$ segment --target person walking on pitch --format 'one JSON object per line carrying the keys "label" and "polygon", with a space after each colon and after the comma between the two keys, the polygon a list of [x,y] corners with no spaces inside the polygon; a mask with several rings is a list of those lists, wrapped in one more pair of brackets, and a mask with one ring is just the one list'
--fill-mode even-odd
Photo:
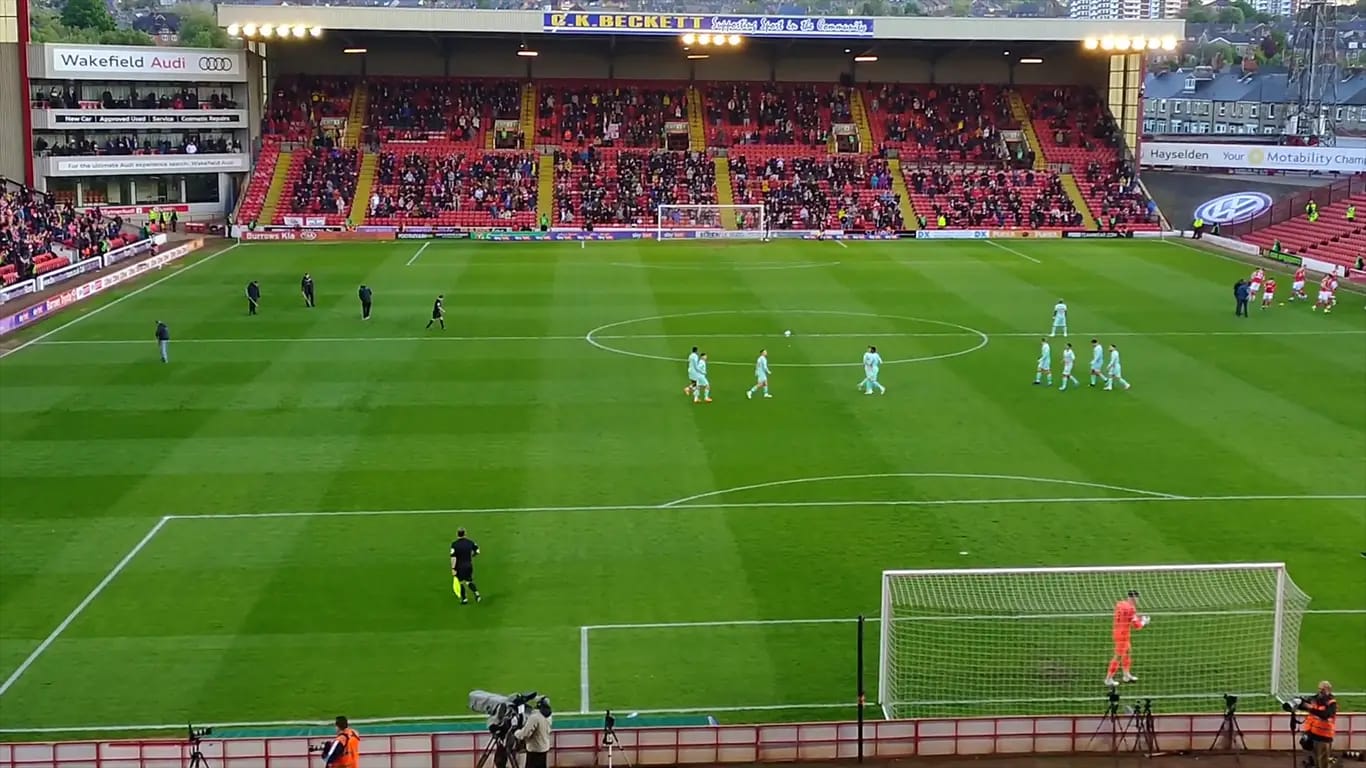
{"label": "person walking on pitch", "polygon": [[700,357],[697,345],[693,346],[688,357],[688,384],[684,389],[685,395],[692,396],[697,384],[697,368]]}
{"label": "person walking on pitch", "polygon": [[358,296],[361,304],[362,320],[370,320],[372,303],[372,290],[366,285],[362,284],[358,291]]}
{"label": "person walking on pitch", "polygon": [[879,394],[885,395],[887,389],[877,381],[883,361],[875,346],[870,345],[863,357],[863,364],[865,376],[858,386],[867,395],[872,395],[874,387],[878,389]]}
{"label": "person walking on pitch", "polygon": [[1064,338],[1068,337],[1067,322],[1067,306],[1064,301],[1060,298],[1054,308],[1052,331],[1049,336],[1056,336],[1060,329]]}
{"label": "person walking on pitch", "polygon": [[1125,390],[1129,390],[1131,385],[1122,377],[1122,371],[1119,352],[1115,344],[1110,344],[1110,355],[1107,373],[1107,382],[1104,388],[1107,392],[1113,389],[1113,384],[1117,381],[1122,384]]}
{"label": "person walking on pitch", "polygon": [[305,301],[305,306],[311,308],[315,307],[314,281],[310,273],[305,273],[301,280],[301,293]]}
{"label": "person walking on pitch", "polygon": [[1095,387],[1099,379],[1104,378],[1104,349],[1098,339],[1091,339],[1092,346],[1092,357],[1090,365],[1090,386]]}
{"label": "person walking on pitch", "polygon": [[694,373],[695,377],[695,383],[692,390],[693,403],[705,402],[709,403],[713,401],[710,395],[710,386],[707,374],[707,354],[700,352]]}
{"label": "person walking on pitch", "polygon": [[168,326],[163,321],[156,321],[155,337],[158,343],[161,362],[168,363],[168,349],[170,337]]}
{"label": "person walking on pitch", "polygon": [[430,329],[434,323],[439,323],[442,330],[445,330],[444,313],[444,295],[438,295],[434,302],[431,317],[425,328]]}
{"label": "person walking on pitch", "polygon": [[763,398],[771,398],[768,385],[769,367],[766,348],[761,350],[755,364],[756,385],[748,390],[747,394],[747,398],[752,399],[757,390],[762,389]]}
{"label": "person walking on pitch", "polygon": [[1114,610],[1112,628],[1113,654],[1108,666],[1105,684],[1112,688],[1116,686],[1115,674],[1122,668],[1122,682],[1136,682],[1138,678],[1131,673],[1131,632],[1136,629],[1140,630],[1148,624],[1149,616],[1137,614],[1137,604],[1140,593],[1136,590],[1129,590],[1125,598],[1117,603]]}
{"label": "person walking on pitch", "polygon": [[249,301],[249,315],[255,315],[257,314],[261,293],[258,281],[252,279],[246,287],[246,295]]}
{"label": "person walking on pitch", "polygon": [[1041,343],[1040,355],[1037,362],[1036,371],[1036,375],[1033,384],[1037,385],[1041,384],[1041,380],[1045,375],[1047,378],[1047,385],[1051,386],[1053,379],[1051,371],[1051,348],[1047,338],[1042,338]]}
{"label": "person walking on pitch", "polygon": [[480,552],[478,545],[468,538],[464,528],[458,528],[457,537],[452,543],[450,550],[451,565],[453,577],[453,591],[459,597],[462,604],[467,604],[469,600],[468,595],[472,593],[477,603],[482,600],[474,581],[474,571],[473,560]]}
{"label": "person walking on pitch", "polygon": [[1063,354],[1063,358],[1062,385],[1059,391],[1065,391],[1070,383],[1079,388],[1080,383],[1072,374],[1076,356],[1075,352],[1071,344],[1067,342]]}

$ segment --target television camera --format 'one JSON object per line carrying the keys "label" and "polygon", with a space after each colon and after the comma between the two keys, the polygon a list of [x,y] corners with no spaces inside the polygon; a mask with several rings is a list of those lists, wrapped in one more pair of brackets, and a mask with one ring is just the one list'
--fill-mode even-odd
{"label": "television camera", "polygon": [[187,741],[189,748],[190,761],[188,768],[208,768],[209,764],[202,750],[202,741],[204,737],[211,735],[213,731],[211,727],[197,728],[187,723]]}
{"label": "television camera", "polygon": [[491,736],[490,740],[477,762],[477,768],[482,768],[492,754],[496,768],[504,768],[510,763],[513,768],[519,766],[517,754],[524,751],[524,745],[516,739],[515,732],[524,725],[531,705],[539,695],[536,691],[517,693],[505,696],[480,690],[474,690],[469,693],[469,706],[472,711],[486,716],[488,729]]}

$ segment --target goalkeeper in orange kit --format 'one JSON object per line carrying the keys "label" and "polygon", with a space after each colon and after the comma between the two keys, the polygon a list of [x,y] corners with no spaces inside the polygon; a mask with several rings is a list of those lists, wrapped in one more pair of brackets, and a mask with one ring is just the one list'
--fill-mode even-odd
{"label": "goalkeeper in orange kit", "polygon": [[1125,599],[1118,602],[1115,607],[1113,619],[1112,636],[1114,646],[1105,681],[1106,685],[1112,687],[1117,685],[1115,674],[1122,667],[1123,674],[1122,682],[1136,682],[1138,678],[1131,673],[1131,631],[1145,627],[1149,621],[1149,616],[1136,613],[1139,594],[1138,590],[1129,590]]}

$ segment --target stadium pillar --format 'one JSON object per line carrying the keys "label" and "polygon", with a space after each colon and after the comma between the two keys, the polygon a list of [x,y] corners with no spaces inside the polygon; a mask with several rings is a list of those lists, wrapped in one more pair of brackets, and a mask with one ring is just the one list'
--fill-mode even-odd
{"label": "stadium pillar", "polygon": [[1108,106],[1117,123],[1126,149],[1132,153],[1137,151],[1141,123],[1142,89],[1144,70],[1144,53],[1111,54],[1107,90]]}
{"label": "stadium pillar", "polygon": [[0,3],[0,114],[21,116],[21,130],[0,130],[0,176],[32,183],[31,123],[28,89],[27,44],[29,36],[28,0],[21,0],[16,3]]}

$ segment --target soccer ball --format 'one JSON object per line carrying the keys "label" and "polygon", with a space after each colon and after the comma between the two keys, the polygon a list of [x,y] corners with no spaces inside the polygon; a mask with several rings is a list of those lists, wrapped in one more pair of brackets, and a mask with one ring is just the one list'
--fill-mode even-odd
{"label": "soccer ball", "polygon": [[792,331],[790,330],[785,330],[784,332],[784,336],[790,338],[792,335]]}

